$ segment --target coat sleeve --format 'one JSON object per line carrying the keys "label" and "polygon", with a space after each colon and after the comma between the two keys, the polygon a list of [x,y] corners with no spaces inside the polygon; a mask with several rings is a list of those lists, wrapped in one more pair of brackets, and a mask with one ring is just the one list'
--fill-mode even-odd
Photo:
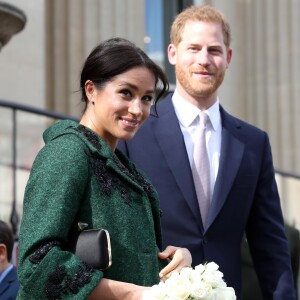
{"label": "coat sleeve", "polygon": [[36,157],[25,191],[23,214],[20,231],[19,246],[19,255],[18,274],[21,285],[20,299],[75,299],[85,299],[97,285],[104,273],[93,269],[81,261],[72,253],[62,250],[61,246],[66,242],[68,234],[80,206],[81,201],[85,194],[85,190],[89,176],[89,165],[88,158],[84,151],[82,142],[74,135],[69,135],[52,141],[45,146]]}

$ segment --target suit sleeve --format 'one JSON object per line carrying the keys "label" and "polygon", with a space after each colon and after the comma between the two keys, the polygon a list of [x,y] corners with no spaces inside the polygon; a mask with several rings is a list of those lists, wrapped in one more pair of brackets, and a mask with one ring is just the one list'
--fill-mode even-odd
{"label": "suit sleeve", "polygon": [[265,134],[264,148],[263,148],[261,169],[253,204],[247,225],[246,232],[255,267],[258,275],[264,297],[264,299],[295,299],[292,274],[287,239],[285,233],[284,225],[279,196],[275,179],[275,174],[272,160],[271,147],[267,135]]}

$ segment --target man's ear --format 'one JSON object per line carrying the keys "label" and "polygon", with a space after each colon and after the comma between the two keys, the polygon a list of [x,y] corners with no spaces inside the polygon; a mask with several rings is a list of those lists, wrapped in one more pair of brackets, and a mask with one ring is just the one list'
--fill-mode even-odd
{"label": "man's ear", "polygon": [[229,48],[227,51],[227,55],[226,59],[227,63],[227,67],[225,68],[228,68],[231,61],[232,55],[232,48]]}
{"label": "man's ear", "polygon": [[0,263],[6,262],[7,260],[7,249],[5,244],[1,243],[0,246]]}
{"label": "man's ear", "polygon": [[169,44],[168,49],[168,58],[169,62],[171,65],[175,65],[176,63],[176,59],[177,49],[174,44]]}

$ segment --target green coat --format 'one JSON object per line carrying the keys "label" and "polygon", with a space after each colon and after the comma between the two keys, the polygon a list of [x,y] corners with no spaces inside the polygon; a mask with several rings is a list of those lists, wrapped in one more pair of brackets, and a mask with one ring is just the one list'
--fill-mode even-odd
{"label": "green coat", "polygon": [[[158,273],[166,263],[156,257],[162,246],[161,236],[159,204],[156,192],[148,181],[122,153],[117,150],[113,152],[109,146],[91,130],[73,121],[60,121],[46,130],[44,134],[45,145],[36,157],[25,192],[23,216],[20,230],[18,275],[21,285],[18,299],[86,299],[103,277],[148,286],[155,284],[159,281]],[[112,252],[112,266],[105,272],[93,269],[71,253],[61,249],[66,242],[73,227],[78,221],[88,223],[90,228],[105,228],[110,232]]]}

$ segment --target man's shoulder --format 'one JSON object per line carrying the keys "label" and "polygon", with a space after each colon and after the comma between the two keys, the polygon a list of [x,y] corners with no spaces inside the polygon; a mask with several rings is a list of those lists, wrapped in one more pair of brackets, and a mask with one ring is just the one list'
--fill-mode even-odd
{"label": "man's shoulder", "polygon": [[159,100],[155,108],[154,104],[151,108],[151,110],[150,117],[157,118],[163,115],[171,110],[174,110],[173,106],[172,101],[173,92],[169,92],[160,100]]}
{"label": "man's shoulder", "polygon": [[16,279],[17,279],[17,268],[13,265],[11,269],[8,274],[11,278]]}
{"label": "man's shoulder", "polygon": [[8,272],[3,281],[3,285],[4,284],[9,286],[9,288],[6,295],[13,293],[17,293],[17,291],[19,287],[19,283],[17,275],[17,270],[15,266],[13,266],[9,272]]}
{"label": "man's shoulder", "polygon": [[220,105],[220,110],[222,121],[223,128],[224,127],[232,126],[239,129],[242,129],[243,132],[248,132],[252,134],[266,135],[265,134],[265,132],[263,130],[256,126],[233,115],[228,112]]}

